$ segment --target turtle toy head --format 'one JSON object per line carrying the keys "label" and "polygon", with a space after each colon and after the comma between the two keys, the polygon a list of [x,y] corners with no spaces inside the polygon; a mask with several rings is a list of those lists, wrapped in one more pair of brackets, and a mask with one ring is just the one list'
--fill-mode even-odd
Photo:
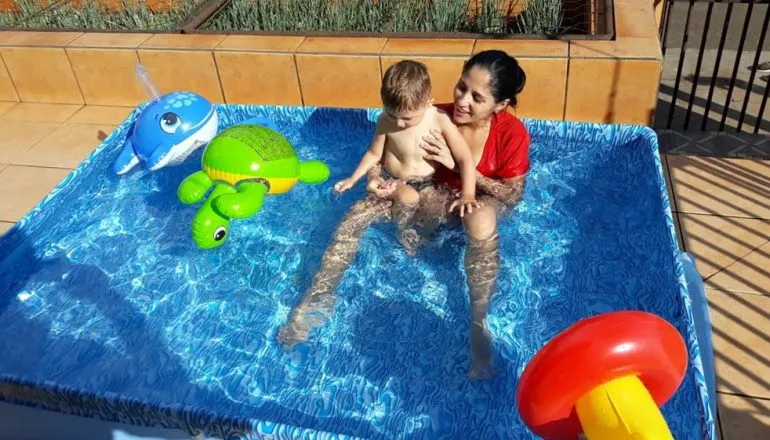
{"label": "turtle toy head", "polygon": [[229,231],[229,226],[230,220],[216,212],[211,205],[207,203],[198,212],[193,219],[192,228],[192,235],[197,246],[203,249],[212,249],[220,246],[226,242]]}

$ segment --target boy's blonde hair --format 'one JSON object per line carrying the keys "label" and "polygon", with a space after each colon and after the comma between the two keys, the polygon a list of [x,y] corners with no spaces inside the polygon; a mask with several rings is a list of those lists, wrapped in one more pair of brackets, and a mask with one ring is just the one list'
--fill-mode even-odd
{"label": "boy's blonde hair", "polygon": [[427,67],[422,63],[410,60],[403,60],[389,67],[385,73],[381,88],[381,97],[384,108],[392,111],[399,112],[415,110],[428,102],[431,92],[431,84]]}

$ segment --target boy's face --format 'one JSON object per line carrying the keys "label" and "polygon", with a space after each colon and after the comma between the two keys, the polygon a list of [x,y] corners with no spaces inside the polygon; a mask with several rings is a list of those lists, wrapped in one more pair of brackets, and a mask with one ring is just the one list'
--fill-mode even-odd
{"label": "boy's face", "polygon": [[401,130],[416,126],[421,122],[425,113],[429,103],[419,106],[417,109],[397,111],[390,109],[384,109],[385,116],[395,124]]}

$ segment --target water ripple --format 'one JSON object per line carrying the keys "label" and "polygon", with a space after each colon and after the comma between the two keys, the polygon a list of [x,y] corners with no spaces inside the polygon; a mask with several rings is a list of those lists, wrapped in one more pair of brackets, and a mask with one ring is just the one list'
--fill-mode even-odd
{"label": "water ripple", "polygon": [[[207,253],[194,248],[188,230],[195,209],[176,202],[176,187],[183,178],[198,169],[201,151],[180,166],[114,177],[110,170],[127,128],[122,127],[9,234],[0,239],[0,287],[0,344],[0,375],[35,384],[50,380],[69,391],[51,392],[41,404],[75,412],[142,423],[158,420],[165,426],[205,428],[223,435],[241,436],[250,430],[278,437],[335,438],[330,432],[369,438],[533,438],[515,411],[515,385],[526,363],[546,341],[578,319],[607,311],[634,308],[656,312],[676,325],[688,339],[694,364],[681,388],[663,410],[677,438],[700,438],[707,430],[702,407],[702,378],[675,255],[671,220],[654,140],[640,128],[530,121],[533,165],[523,203],[500,223],[502,258],[498,292],[493,299],[489,321],[494,336],[499,374],[489,382],[467,380],[469,317],[463,265],[464,237],[458,224],[443,228],[414,260],[397,245],[391,225],[378,225],[366,232],[354,265],[342,280],[334,319],[293,352],[285,353],[275,342],[276,331],[309,283],[337,222],[364,191],[361,185],[342,197],[331,196],[330,183],[348,174],[367,146],[377,112],[286,107],[219,106],[224,124],[254,116],[271,116],[304,158],[326,160],[332,172],[329,184],[297,187],[285,195],[267,198],[263,210],[253,219],[234,221],[228,244]],[[113,396],[103,401],[72,396]]]}

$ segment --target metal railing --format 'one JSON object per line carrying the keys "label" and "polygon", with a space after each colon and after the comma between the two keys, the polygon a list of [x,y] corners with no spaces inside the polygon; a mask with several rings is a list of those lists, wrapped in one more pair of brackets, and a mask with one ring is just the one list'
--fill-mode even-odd
{"label": "metal railing", "polygon": [[770,134],[770,122],[767,118],[766,111],[770,87],[770,69],[770,50],[765,49],[768,26],[770,22],[770,5],[767,0],[666,0],[660,36],[664,58],[664,65],[655,124],[656,128],[689,131],[704,131],[758,133]]}

